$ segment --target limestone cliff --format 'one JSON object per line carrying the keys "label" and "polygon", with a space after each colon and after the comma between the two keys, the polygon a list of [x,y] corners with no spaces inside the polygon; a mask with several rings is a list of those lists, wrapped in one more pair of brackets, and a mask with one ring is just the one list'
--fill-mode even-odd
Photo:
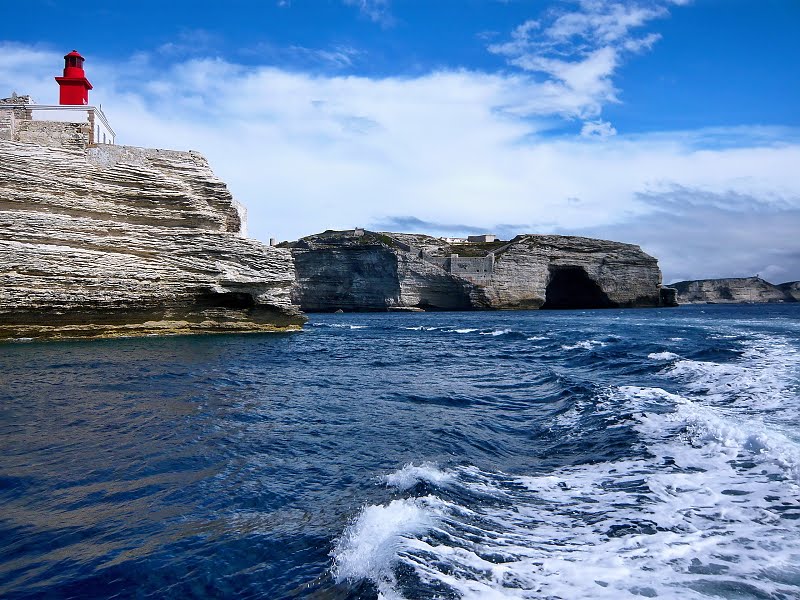
{"label": "limestone cliff", "polygon": [[305,321],[289,296],[295,273],[290,253],[241,236],[243,212],[221,181],[214,176],[206,160],[198,153],[157,150],[108,145],[75,151],[0,140],[0,339],[34,337],[77,337],[287,329],[297,327]]}
{"label": "limestone cliff", "polygon": [[768,282],[758,277],[748,277],[746,278],[736,278],[714,279],[683,281],[671,284],[678,292],[678,303],[683,304],[710,303],[759,303],[790,302],[797,301],[791,294]]}
{"label": "limestone cliff", "polygon": [[450,245],[443,239],[414,234],[382,233],[354,230],[347,232],[325,232],[288,244],[295,258],[297,282],[293,292],[293,300],[306,311],[357,310],[385,310],[417,308],[447,310],[630,307],[674,305],[674,296],[668,288],[662,288],[657,261],[633,245],[579,237],[547,235],[523,235],[509,242],[492,242]]}
{"label": "limestone cliff", "polygon": [[780,284],[776,286],[788,296],[792,298],[797,301],[800,301],[800,281],[795,281],[793,282],[787,282]]}

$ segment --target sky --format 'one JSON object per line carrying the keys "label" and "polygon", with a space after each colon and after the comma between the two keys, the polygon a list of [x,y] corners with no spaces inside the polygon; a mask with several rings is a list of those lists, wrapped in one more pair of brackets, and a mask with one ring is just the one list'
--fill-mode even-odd
{"label": "sky", "polygon": [[585,235],[637,244],[658,259],[666,281],[758,275],[775,283],[800,279],[800,45],[800,1],[788,0],[233,0],[226,3],[182,0],[130,2],[29,0],[13,5],[14,19],[0,19],[0,97],[30,93],[38,104],[57,104],[62,55],[75,48],[85,56],[91,104],[101,104],[121,144],[200,151],[248,211],[248,235],[263,240],[291,240],[328,229],[365,228],[453,236],[493,232],[506,239],[525,232]]}

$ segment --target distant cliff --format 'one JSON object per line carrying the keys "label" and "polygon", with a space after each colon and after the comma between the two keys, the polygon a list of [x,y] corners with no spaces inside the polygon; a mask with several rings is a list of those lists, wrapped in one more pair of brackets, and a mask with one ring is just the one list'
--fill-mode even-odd
{"label": "distant cliff", "polygon": [[797,292],[797,282],[783,284],[780,288],[758,277],[748,277],[746,278],[732,278],[683,281],[670,285],[677,290],[677,299],[680,304],[705,303],[761,303],[792,302],[797,301],[797,297],[792,295],[791,286],[795,286],[793,291]]}
{"label": "distant cliff", "polygon": [[632,307],[650,307],[674,305],[674,291],[661,287],[661,275],[656,259],[644,253],[638,246],[580,237],[545,235],[522,235],[509,242],[491,242],[468,244],[450,244],[442,239],[424,235],[374,232],[354,230],[344,232],[330,231],[307,237],[287,245],[294,255],[297,278],[292,299],[306,311],[434,309],[445,310]]}
{"label": "distant cliff", "polygon": [[176,333],[279,330],[297,328],[305,321],[289,296],[295,273],[290,253],[241,236],[243,213],[223,183],[214,176],[206,160],[197,153],[156,150],[119,146],[97,146],[84,151],[44,147],[0,140],[0,339],[27,337],[79,337]]}
{"label": "distant cliff", "polygon": [[775,287],[777,287],[786,294],[795,300],[800,302],[800,281],[795,281],[793,282],[788,282],[780,284]]}

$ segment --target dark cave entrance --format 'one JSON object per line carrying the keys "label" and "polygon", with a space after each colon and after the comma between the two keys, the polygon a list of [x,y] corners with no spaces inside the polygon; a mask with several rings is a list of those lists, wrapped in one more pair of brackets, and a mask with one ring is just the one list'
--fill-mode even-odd
{"label": "dark cave entrance", "polygon": [[616,306],[602,290],[598,284],[589,277],[584,268],[577,266],[551,266],[549,268],[549,280],[546,290],[544,303],[541,309],[575,309],[598,308],[610,308]]}
{"label": "dark cave entrance", "polygon": [[198,304],[203,307],[214,308],[223,308],[237,310],[254,308],[256,304],[252,294],[243,292],[226,292],[222,293],[212,292],[208,292],[200,295],[197,299]]}

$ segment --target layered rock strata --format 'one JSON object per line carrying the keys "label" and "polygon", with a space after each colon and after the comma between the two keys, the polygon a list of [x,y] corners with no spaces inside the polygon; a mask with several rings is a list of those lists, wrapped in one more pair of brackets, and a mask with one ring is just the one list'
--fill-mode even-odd
{"label": "layered rock strata", "polygon": [[787,282],[780,284],[776,286],[788,296],[792,298],[796,301],[800,301],[800,281],[795,281],[793,282]]}
{"label": "layered rock strata", "polygon": [[745,278],[730,278],[682,281],[670,285],[677,290],[677,299],[680,304],[712,303],[717,304],[794,302],[798,300],[792,293],[791,286],[797,282],[790,282],[781,286],[776,286],[758,277],[749,277]]}
{"label": "layered rock strata", "polygon": [[297,277],[292,299],[306,311],[429,309],[449,310],[631,307],[655,307],[675,304],[673,291],[661,286],[661,275],[656,259],[644,253],[638,246],[573,236],[537,235],[519,236],[510,242],[492,242],[451,245],[442,239],[424,235],[374,232],[354,230],[341,232],[330,231],[287,244],[294,255]]}
{"label": "layered rock strata", "polygon": [[281,330],[298,328],[305,320],[289,296],[295,273],[290,253],[243,237],[244,212],[201,155],[194,152],[165,151],[121,146],[96,146],[83,152],[0,140],[0,339],[15,338],[72,337]]}

